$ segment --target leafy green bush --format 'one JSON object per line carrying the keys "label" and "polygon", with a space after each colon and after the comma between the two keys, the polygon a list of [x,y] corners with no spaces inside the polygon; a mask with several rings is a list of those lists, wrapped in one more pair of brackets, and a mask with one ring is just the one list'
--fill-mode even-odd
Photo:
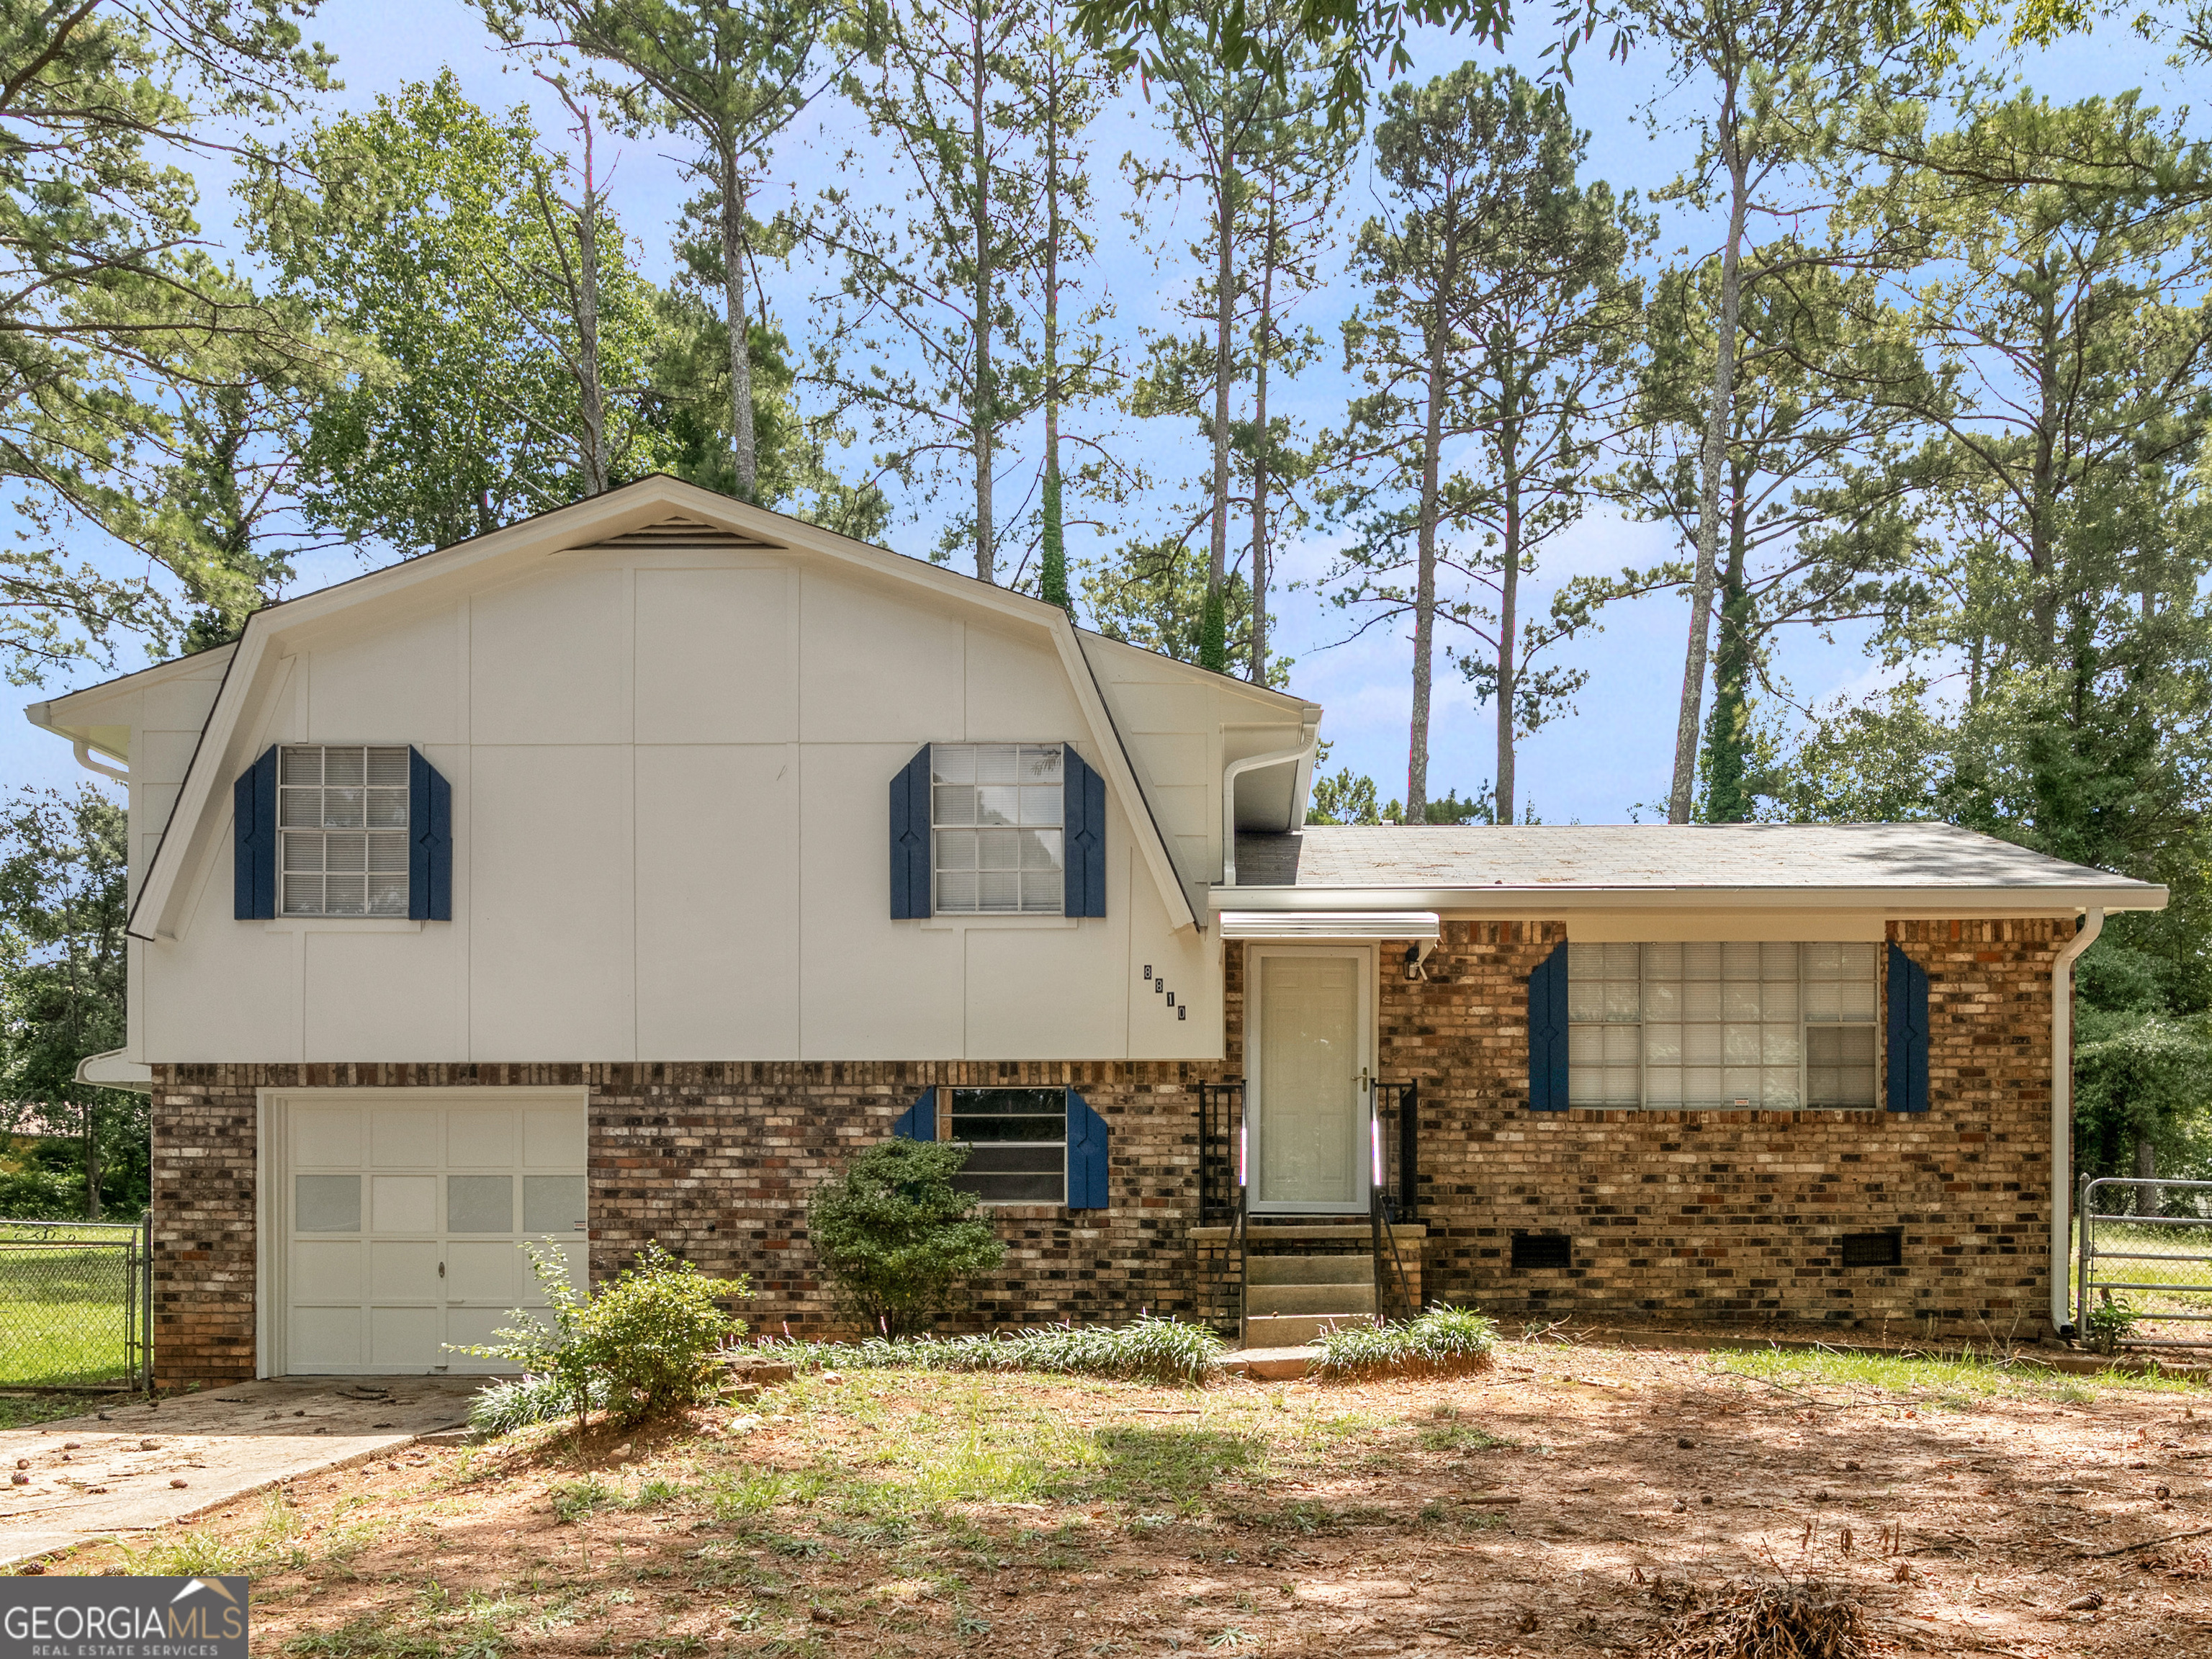
{"label": "leafy green bush", "polygon": [[1029,1328],[1012,1337],[991,1334],[949,1338],[870,1339],[856,1345],[771,1341],[758,1352],[805,1369],[908,1369],[948,1370],[1035,1371],[1188,1384],[1206,1382],[1226,1344],[1210,1328],[1171,1319],[1144,1316],[1125,1328],[1065,1326]]}
{"label": "leafy green bush", "polygon": [[592,1294],[579,1293],[570,1281],[559,1246],[524,1244],[550,1309],[550,1323],[521,1310],[509,1315],[518,1324],[495,1331],[493,1344],[447,1346],[479,1357],[507,1360],[521,1367],[532,1388],[483,1407],[486,1413],[534,1411],[542,1421],[562,1411],[574,1411],[580,1431],[593,1407],[605,1406],[627,1422],[678,1410],[701,1398],[713,1381],[718,1351],[746,1328],[716,1304],[727,1298],[751,1295],[749,1280],[708,1279],[694,1265],[672,1255],[656,1240],[649,1242],[635,1263]]}
{"label": "leafy green bush", "polygon": [[2120,1344],[2136,1330],[2141,1318],[2133,1304],[2125,1298],[2113,1299],[2109,1291],[2104,1291],[2101,1300],[2090,1307],[2084,1320],[2086,1344],[2094,1352],[2109,1356],[2117,1352]]}
{"label": "leafy green bush", "polygon": [[1320,1375],[1339,1377],[1361,1376],[1388,1371],[1431,1371],[1476,1370],[1489,1364],[1497,1338],[1495,1322],[1476,1312],[1439,1304],[1410,1322],[1349,1325],[1324,1331],[1318,1340],[1322,1354],[1314,1369]]}
{"label": "leafy green bush", "polygon": [[966,1164],[969,1148],[960,1143],[924,1143],[893,1138],[862,1151],[843,1174],[817,1188],[808,1206],[808,1238],[843,1308],[869,1328],[898,1338],[921,1331],[946,1307],[957,1280],[998,1267],[1006,1251],[973,1195],[956,1190],[951,1180]]}

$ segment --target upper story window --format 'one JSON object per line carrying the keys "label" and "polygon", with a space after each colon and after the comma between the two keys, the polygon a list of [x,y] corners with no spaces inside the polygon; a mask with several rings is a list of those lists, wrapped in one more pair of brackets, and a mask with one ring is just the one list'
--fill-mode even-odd
{"label": "upper story window", "polygon": [[1064,914],[1066,883],[1063,848],[1064,753],[1059,744],[935,744],[930,746],[933,908],[939,914]]}
{"label": "upper story window", "polygon": [[1874,1108],[1879,1052],[1877,945],[1860,943],[1692,943],[1689,944],[1570,944],[1568,967],[1570,1101],[1574,1106],[1676,1108]]}
{"label": "upper story window", "polygon": [[410,913],[410,750],[404,746],[285,745],[279,750],[277,819],[280,836],[281,915],[303,916],[408,916]]}

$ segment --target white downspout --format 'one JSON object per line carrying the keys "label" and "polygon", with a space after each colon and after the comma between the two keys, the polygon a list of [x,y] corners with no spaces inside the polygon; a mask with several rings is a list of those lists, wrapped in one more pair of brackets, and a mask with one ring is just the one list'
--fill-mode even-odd
{"label": "white downspout", "polygon": [[73,748],[75,757],[80,765],[96,774],[127,785],[131,781],[128,770],[116,769],[92,757],[88,740],[80,738],[74,740]]}
{"label": "white downspout", "polygon": [[2056,1332],[2063,1338],[2074,1335],[2070,1287],[2070,1264],[2073,1255],[2070,1206],[2073,1174],[2071,1158],[2073,1054],[2071,1020],[2073,963],[2100,934],[2106,915],[2101,908],[2087,909],[2073,939],[2057,954],[2052,969],[2051,1197],[2051,1320]]}
{"label": "white downspout", "polygon": [[[1243,758],[1227,763],[1223,775],[1223,887],[1236,886],[1234,782],[1244,772],[1294,762],[1303,763],[1310,760],[1318,747],[1318,726],[1301,746]],[[1294,810],[1297,804],[1294,778]]]}

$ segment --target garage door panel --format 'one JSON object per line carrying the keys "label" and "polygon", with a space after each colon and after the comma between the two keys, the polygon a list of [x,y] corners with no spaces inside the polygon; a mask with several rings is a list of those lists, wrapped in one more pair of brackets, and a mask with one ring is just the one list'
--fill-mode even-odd
{"label": "garage door panel", "polygon": [[379,1175],[373,1177],[370,1230],[376,1232],[433,1234],[438,1231],[437,1200],[438,1177],[431,1175],[404,1176]]}
{"label": "garage door panel", "polygon": [[363,1298],[362,1258],[364,1246],[360,1240],[300,1239],[294,1243],[291,1259],[293,1296],[304,1304],[342,1303],[356,1307]]}
{"label": "garage door panel", "polygon": [[357,1303],[343,1307],[295,1306],[290,1312],[289,1328],[290,1367],[293,1370],[343,1372],[359,1370],[365,1362],[362,1337],[364,1309]]}
{"label": "garage door panel", "polygon": [[307,1167],[331,1165],[344,1168],[358,1165],[361,1158],[361,1113],[358,1108],[338,1106],[303,1109],[293,1115],[293,1158],[296,1166]]}
{"label": "garage door panel", "polygon": [[371,1113],[372,1164],[380,1168],[422,1168],[437,1165],[441,1136],[441,1114],[432,1109],[380,1107]]}
{"label": "garage door panel", "polygon": [[[494,1332],[510,1324],[506,1310],[485,1307],[448,1308],[446,1316],[447,1342],[459,1346],[487,1346],[497,1340]],[[456,1374],[511,1374],[518,1369],[508,1363],[450,1352],[441,1356],[447,1362],[449,1372]]]}
{"label": "garage door panel", "polygon": [[512,1372],[512,1365],[451,1352],[446,1344],[486,1345],[517,1308],[547,1306],[517,1239],[523,1229],[556,1247],[570,1284],[587,1285],[586,1242],[577,1224],[587,1220],[585,1112],[518,1096],[501,1103],[494,1091],[425,1092],[422,1099],[370,1097],[358,1103],[302,1098],[285,1102],[282,1157],[288,1167],[271,1185],[269,1221],[283,1229],[281,1370],[295,1374]]}
{"label": "garage door panel", "polygon": [[449,1302],[473,1304],[495,1303],[502,1310],[518,1305],[518,1268],[523,1265],[520,1254],[512,1243],[503,1242],[453,1242],[447,1245],[448,1280],[446,1291]]}
{"label": "garage door panel", "polygon": [[434,1305],[419,1307],[373,1306],[370,1310],[371,1352],[368,1362],[374,1365],[428,1371],[450,1358],[441,1348],[443,1310]]}
{"label": "garage door panel", "polygon": [[371,1266],[369,1298],[375,1303],[418,1301],[434,1304],[443,1294],[438,1271],[440,1247],[436,1241],[376,1240],[368,1243]]}
{"label": "garage door panel", "polygon": [[451,1167],[510,1168],[515,1160],[513,1113],[507,1110],[455,1109],[447,1114],[446,1163]]}
{"label": "garage door panel", "polygon": [[583,1112],[550,1109],[526,1109],[523,1112],[523,1164],[534,1169],[581,1168],[586,1164],[585,1118]]}

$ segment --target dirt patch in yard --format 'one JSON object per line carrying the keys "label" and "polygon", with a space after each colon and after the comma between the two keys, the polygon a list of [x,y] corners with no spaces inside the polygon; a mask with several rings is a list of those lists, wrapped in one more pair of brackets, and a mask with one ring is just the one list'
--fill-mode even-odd
{"label": "dirt patch in yard", "polygon": [[580,1444],[543,1432],[480,1449],[419,1449],[251,1499],[140,1553],[85,1551],[52,1571],[253,1571],[257,1652],[321,1656],[811,1654],[1382,1653],[1411,1650],[1602,1656],[1650,1650],[1748,1586],[1815,1580],[1856,1603],[1873,1652],[2089,1656],[2212,1651],[2212,1394],[1963,1365],[1812,1355],[1709,1356],[1613,1346],[1506,1345],[1493,1371],[1473,1377],[1338,1385],[1232,1382],[1199,1392],[1038,1378],[855,1372],[769,1389],[755,1405],[653,1432],[596,1431]]}

